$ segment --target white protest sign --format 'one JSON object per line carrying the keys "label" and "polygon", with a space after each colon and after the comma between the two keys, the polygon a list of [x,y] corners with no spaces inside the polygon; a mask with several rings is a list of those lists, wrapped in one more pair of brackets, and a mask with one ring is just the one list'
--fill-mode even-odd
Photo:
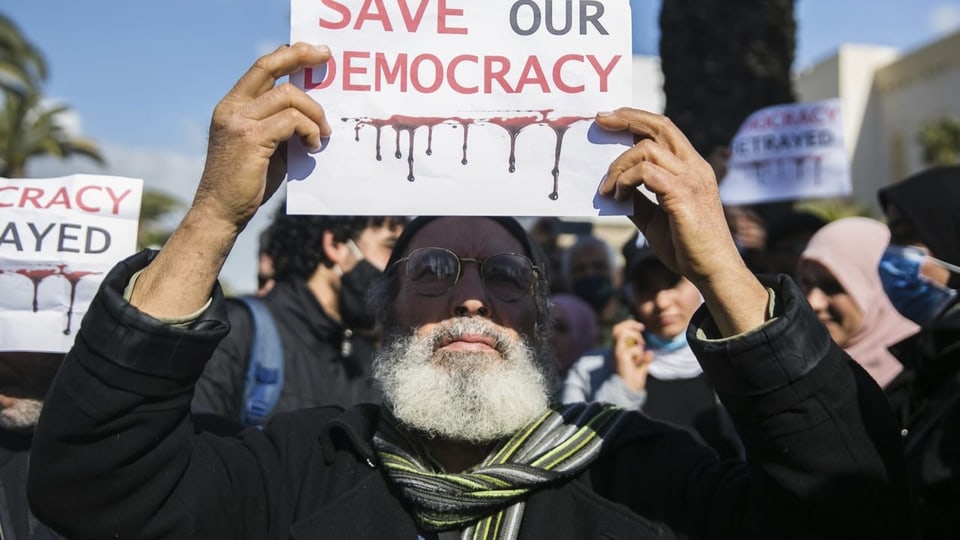
{"label": "white protest sign", "polygon": [[135,251],[142,192],[142,179],[93,175],[74,175],[65,177],[40,179],[0,179],[0,295],[0,350],[48,352],[65,352],[71,347],[77,328],[105,274],[112,266]]}
{"label": "white protest sign", "polygon": [[547,215],[582,216],[632,213],[631,206],[602,201],[595,193],[610,163],[632,143],[629,137],[604,133],[593,120],[597,112],[631,104],[632,94],[631,22],[628,0],[482,0],[291,0],[291,40],[328,45],[333,52],[330,63],[292,75],[291,80],[323,106],[334,133],[321,151],[309,155],[297,141],[290,143],[286,208],[290,213],[384,215]]}
{"label": "white protest sign", "polygon": [[848,195],[852,191],[849,158],[844,147],[840,101],[835,99],[816,102],[773,106],[756,111],[747,118],[732,141],[728,172],[720,185],[721,200],[727,204],[749,204],[791,199],[828,197]]}

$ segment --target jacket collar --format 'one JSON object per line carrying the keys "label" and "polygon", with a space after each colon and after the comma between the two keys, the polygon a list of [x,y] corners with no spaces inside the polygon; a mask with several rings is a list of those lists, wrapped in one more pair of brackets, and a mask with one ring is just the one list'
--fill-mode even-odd
{"label": "jacket collar", "polygon": [[376,457],[372,442],[374,435],[378,428],[381,415],[381,409],[379,405],[366,403],[358,405],[345,410],[326,425],[320,433],[321,443],[326,461],[332,462],[337,449],[345,445],[349,446],[358,455],[372,464]]}

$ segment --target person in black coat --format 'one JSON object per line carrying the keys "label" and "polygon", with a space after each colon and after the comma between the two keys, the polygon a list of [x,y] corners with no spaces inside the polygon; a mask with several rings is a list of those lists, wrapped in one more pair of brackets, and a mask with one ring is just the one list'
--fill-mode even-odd
{"label": "person in black coat", "polygon": [[[648,137],[615,160],[599,195],[634,201],[634,220],[666,265],[697,284],[707,304],[694,317],[687,336],[744,438],[748,461],[721,460],[685,432],[630,411],[602,405],[551,405],[551,356],[546,337],[549,312],[547,280],[526,233],[514,218],[473,216],[418,218],[407,225],[373,294],[385,342],[374,373],[383,391],[383,405],[311,409],[278,415],[261,430],[250,428],[234,437],[195,432],[188,408],[195,382],[228,327],[217,275],[239,232],[281,179],[261,150],[297,134],[310,149],[331,131],[320,105],[288,86],[273,86],[277,78],[330,59],[329,49],[298,43],[265,56],[234,87],[214,113],[208,162],[192,207],[160,253],[143,253],[119,264],[105,280],[52,387],[37,430],[28,483],[29,503],[39,518],[71,538],[273,538],[701,538],[909,538],[911,531],[899,437],[882,393],[869,376],[834,345],[788,277],[762,284],[746,269],[727,230],[712,170],[667,118],[631,108],[597,116],[598,127]],[[643,182],[663,203],[653,205],[634,189]]]}
{"label": "person in black coat", "polygon": [[277,330],[282,347],[283,377],[278,398],[270,411],[254,415],[247,404],[250,392],[246,383],[251,360],[255,322],[246,306],[234,298],[227,303],[231,331],[221,343],[197,384],[192,405],[196,414],[217,414],[249,424],[260,424],[276,413],[323,405],[348,406],[364,402],[376,402],[380,399],[369,375],[379,339],[374,326],[374,315],[365,304],[365,294],[382,272],[405,221],[404,217],[286,215],[282,206],[274,217],[264,250],[273,264],[273,286],[261,299]]}
{"label": "person in black coat", "polygon": [[885,389],[902,427],[908,471],[924,539],[960,539],[960,447],[960,296],[956,293],[960,285],[960,166],[945,166],[925,170],[880,191],[879,195],[891,233],[891,245],[880,264],[881,280],[895,307],[922,327],[918,333],[894,345],[891,350],[905,368]]}

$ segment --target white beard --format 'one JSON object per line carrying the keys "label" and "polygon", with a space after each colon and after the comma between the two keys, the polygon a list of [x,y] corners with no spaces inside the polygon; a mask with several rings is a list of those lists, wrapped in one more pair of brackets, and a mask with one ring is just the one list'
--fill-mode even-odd
{"label": "white beard", "polygon": [[10,431],[24,431],[32,429],[36,424],[40,416],[41,410],[43,405],[42,401],[23,398],[14,398],[12,406],[0,409],[0,429],[4,429]]}
{"label": "white beard", "polygon": [[[541,368],[538,356],[532,347],[486,320],[473,317],[455,319],[440,326],[428,335],[404,335],[387,344],[377,355],[374,376],[380,385],[385,405],[401,423],[428,436],[475,443],[489,442],[511,435],[547,411],[550,398],[547,376]],[[495,348],[499,353],[437,351],[438,346],[445,338],[456,337],[465,334],[482,335],[496,340]]]}

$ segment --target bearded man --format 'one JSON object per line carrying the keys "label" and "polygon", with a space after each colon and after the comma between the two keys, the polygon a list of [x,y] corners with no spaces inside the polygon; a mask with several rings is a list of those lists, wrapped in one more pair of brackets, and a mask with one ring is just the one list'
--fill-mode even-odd
{"label": "bearded man", "polygon": [[[277,78],[330,59],[329,49],[300,43],[262,57],[214,111],[207,162],[193,206],[162,251],[137,255],[115,268],[91,306],[77,340],[49,394],[37,433],[28,494],[37,515],[71,538],[377,539],[520,538],[907,538],[911,532],[898,435],[879,387],[835,346],[787,277],[761,284],[745,267],[729,234],[710,167],[668,119],[631,108],[597,115],[600,128],[630,131],[645,139],[613,161],[600,195],[634,202],[636,223],[665,264],[697,285],[706,303],[690,325],[689,340],[743,436],[749,462],[724,461],[677,428],[603,404],[552,405],[550,355],[546,349],[547,279],[524,230],[511,218],[459,217],[418,218],[405,227],[374,295],[386,340],[375,371],[384,405],[310,409],[277,415],[263,430],[250,429],[231,437],[196,432],[188,412],[193,385],[226,329],[217,275],[239,232],[282,179],[283,140],[295,135],[313,149],[331,132],[321,106],[290,85],[274,86]],[[637,193],[641,183],[658,196],[659,206]]]}

